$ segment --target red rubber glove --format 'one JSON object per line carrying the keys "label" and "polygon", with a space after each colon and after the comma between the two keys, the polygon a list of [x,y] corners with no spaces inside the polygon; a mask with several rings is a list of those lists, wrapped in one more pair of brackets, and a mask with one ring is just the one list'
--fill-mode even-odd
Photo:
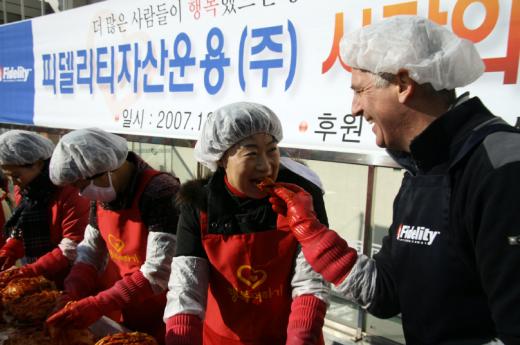
{"label": "red rubber glove", "polygon": [[4,246],[0,250],[0,271],[6,270],[11,267],[15,264],[16,260],[23,258],[25,254],[24,245],[23,241],[19,239],[15,238],[9,238]]}
{"label": "red rubber glove", "polygon": [[324,343],[323,339],[322,330],[327,307],[325,302],[312,295],[303,295],[297,297],[292,301],[291,308],[291,313],[289,319],[287,331],[287,338],[286,345],[316,345]]}
{"label": "red rubber glove", "polygon": [[132,274],[116,282],[113,287],[103,291],[95,296],[90,296],[76,302],[69,303],[62,309],[47,319],[47,325],[59,328],[85,328],[89,326],[102,316],[115,310],[123,309],[124,306],[141,302],[145,299],[155,295],[150,284],[140,271],[137,271]]}
{"label": "red rubber glove", "polygon": [[97,302],[96,297],[90,296],[78,301],[72,301],[66,304],[61,310],[49,317],[46,321],[49,327],[64,328],[71,328],[82,329],[86,328],[103,316],[103,311]]}
{"label": "red rubber glove", "polygon": [[80,262],[81,263],[74,264],[64,282],[64,291],[58,298],[53,312],[55,313],[59,311],[63,308],[70,302],[79,300],[93,294],[97,285],[97,269],[92,265]]}
{"label": "red rubber glove", "polygon": [[[328,281],[337,285],[343,281],[351,270],[357,259],[357,254],[356,250],[348,246],[347,242],[343,239],[334,231],[329,229],[324,225],[319,222],[313,209],[313,203],[312,196],[297,185],[286,183],[276,183],[273,189],[274,195],[269,199],[272,204],[274,211],[279,213],[286,217],[290,228],[302,247],[302,251],[306,259],[315,271],[319,273]],[[286,213],[283,215],[283,206],[281,200],[286,204]]]}
{"label": "red rubber glove", "polygon": [[67,270],[70,266],[70,262],[63,254],[60,248],[57,247],[50,252],[42,256],[35,262],[31,264],[26,265],[26,267],[34,272],[34,275],[42,275],[48,279],[52,280],[61,273]]}
{"label": "red rubber glove", "polygon": [[167,319],[166,324],[166,328],[165,345],[202,345],[202,321],[198,316],[190,314],[177,314]]}
{"label": "red rubber glove", "polygon": [[98,273],[96,268],[92,265],[80,262],[73,265],[68,276],[66,278],[64,282],[64,290],[67,295],[73,300],[78,300],[93,294],[95,292],[98,282]]}

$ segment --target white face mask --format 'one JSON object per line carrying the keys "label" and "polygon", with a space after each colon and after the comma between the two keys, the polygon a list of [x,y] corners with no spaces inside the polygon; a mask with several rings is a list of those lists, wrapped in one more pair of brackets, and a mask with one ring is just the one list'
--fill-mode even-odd
{"label": "white face mask", "polygon": [[100,187],[95,185],[93,180],[91,180],[90,184],[82,190],[79,194],[81,196],[91,200],[103,202],[110,202],[116,199],[117,194],[113,186],[110,172],[108,172],[109,186],[107,187]]}

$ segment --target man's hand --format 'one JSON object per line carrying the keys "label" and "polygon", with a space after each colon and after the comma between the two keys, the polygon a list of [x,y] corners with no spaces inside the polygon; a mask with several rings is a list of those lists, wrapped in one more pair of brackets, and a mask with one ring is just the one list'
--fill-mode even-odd
{"label": "man's hand", "polygon": [[315,271],[321,274],[326,280],[335,284],[339,284],[345,279],[357,260],[357,253],[355,249],[349,247],[346,241],[342,238],[334,231],[329,229],[324,225],[320,223],[313,208],[313,200],[311,195],[300,187],[296,185],[287,183],[275,183],[273,190],[274,194],[269,200],[274,211],[285,217],[294,236],[300,243],[302,247],[302,251],[306,259]]}
{"label": "man's hand", "polygon": [[286,217],[289,225],[293,233],[299,242],[302,243],[316,236],[322,232],[328,230],[324,225],[319,222],[313,208],[313,200],[311,195],[299,186],[287,183],[275,183],[273,191],[276,196],[272,196],[269,200],[274,211]]}

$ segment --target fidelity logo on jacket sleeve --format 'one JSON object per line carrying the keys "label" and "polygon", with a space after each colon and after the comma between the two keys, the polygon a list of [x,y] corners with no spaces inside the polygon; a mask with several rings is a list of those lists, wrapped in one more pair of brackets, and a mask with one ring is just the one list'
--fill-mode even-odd
{"label": "fidelity logo on jacket sleeve", "polygon": [[400,241],[417,244],[426,245],[430,246],[434,241],[441,231],[433,231],[423,226],[407,225],[401,224],[398,229],[396,236],[396,239]]}

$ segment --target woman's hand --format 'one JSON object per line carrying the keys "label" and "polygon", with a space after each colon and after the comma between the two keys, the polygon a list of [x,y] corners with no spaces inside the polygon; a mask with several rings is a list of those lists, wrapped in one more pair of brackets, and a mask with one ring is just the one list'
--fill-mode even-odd
{"label": "woman's hand", "polygon": [[23,241],[19,239],[15,238],[9,238],[4,246],[0,250],[0,271],[3,271],[13,266],[18,259],[22,258],[25,254]]}
{"label": "woman's hand", "polygon": [[77,301],[70,301],[60,310],[49,317],[46,322],[49,327],[62,328],[73,328],[82,329],[86,328],[103,316],[103,312],[98,306],[95,297],[91,296]]}

